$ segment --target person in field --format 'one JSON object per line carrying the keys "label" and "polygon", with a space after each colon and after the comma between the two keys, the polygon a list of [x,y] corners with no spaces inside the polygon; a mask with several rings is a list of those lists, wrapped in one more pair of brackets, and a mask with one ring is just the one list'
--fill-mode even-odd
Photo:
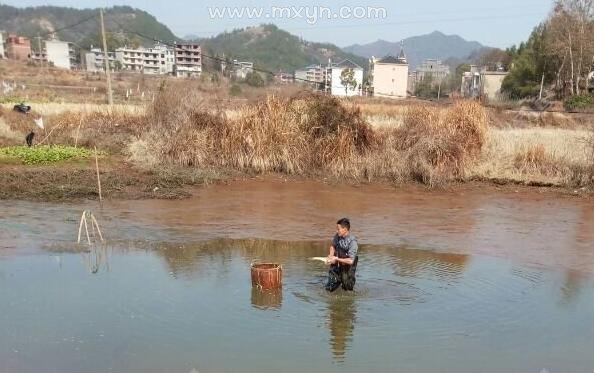
{"label": "person in field", "polygon": [[358,245],[356,237],[350,233],[350,221],[346,218],[342,218],[337,223],[337,232],[333,238],[332,243],[329,249],[329,253],[326,262],[330,267],[326,286],[326,290],[332,292],[342,285],[343,290],[352,291],[356,281],[355,275],[358,259]]}

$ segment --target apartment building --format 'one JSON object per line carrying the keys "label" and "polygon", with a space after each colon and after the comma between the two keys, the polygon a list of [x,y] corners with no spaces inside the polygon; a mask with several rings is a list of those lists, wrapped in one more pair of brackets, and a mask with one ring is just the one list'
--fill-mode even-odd
{"label": "apartment building", "polygon": [[435,59],[428,59],[423,61],[420,66],[416,69],[415,73],[416,81],[417,83],[427,78],[431,77],[433,83],[437,84],[441,83],[449,76],[450,72],[449,66],[443,64],[441,60]]}
{"label": "apartment building", "polygon": [[174,70],[174,58],[173,51],[169,48],[160,44],[158,44],[151,48],[130,48],[126,47],[116,49],[115,54],[115,58],[121,65],[122,70],[140,72],[145,74],[160,75],[172,74]]}
{"label": "apartment building", "polygon": [[8,35],[5,44],[6,48],[6,52],[7,58],[12,59],[23,61],[27,61],[31,53],[31,47],[30,40],[26,37],[15,35]]}
{"label": "apartment building", "polygon": [[176,43],[174,50],[174,63],[175,61],[174,75],[178,77],[197,77],[201,75],[202,69],[202,62],[201,45],[194,43]]}
{"label": "apartment building", "polygon": [[297,83],[305,84],[309,84],[315,89],[323,90],[325,86],[326,80],[326,68],[321,65],[310,65],[304,68],[296,70],[294,76]]}
{"label": "apartment building", "polygon": [[[87,71],[92,72],[104,72],[105,66],[105,61],[104,52],[99,48],[95,48],[91,47],[91,50],[85,54],[84,59],[85,67]],[[115,65],[116,60],[114,52],[108,52],[109,64],[111,71],[115,70]]]}
{"label": "apartment building", "polygon": [[6,41],[5,33],[2,31],[0,31],[0,59],[2,59],[6,58],[6,50],[5,39]]}
{"label": "apartment building", "polygon": [[55,67],[66,69],[74,69],[77,65],[77,52],[75,46],[71,43],[55,39],[45,41],[45,59]]}

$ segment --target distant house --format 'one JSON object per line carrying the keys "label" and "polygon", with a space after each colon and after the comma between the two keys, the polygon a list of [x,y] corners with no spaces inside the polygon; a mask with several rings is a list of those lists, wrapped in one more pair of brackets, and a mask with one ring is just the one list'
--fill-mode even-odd
{"label": "distant house", "polygon": [[233,60],[233,70],[234,76],[238,79],[245,79],[249,73],[253,71],[253,62]]}
{"label": "distant house", "polygon": [[475,65],[471,65],[471,71],[463,73],[461,85],[461,96],[469,98],[477,98],[496,99],[500,98],[501,88],[504,78],[509,74],[501,69],[494,71],[490,71],[485,68],[480,69]]}
{"label": "distant house", "polygon": [[[355,63],[347,59],[346,59],[338,63],[333,63],[330,61],[328,66],[326,69],[326,89],[331,95],[338,96],[361,96],[363,80],[363,68]],[[344,86],[342,75],[346,70],[352,70],[353,74],[353,85]]]}
{"label": "distant house", "polygon": [[279,72],[275,74],[275,80],[281,83],[282,84],[286,84],[293,83],[294,81],[294,76],[291,74],[280,71]]}
{"label": "distant house", "polygon": [[[89,52],[85,53],[84,57],[84,61],[85,65],[87,71],[92,72],[103,72],[105,69],[104,52],[99,48],[94,48],[92,46]],[[110,69],[113,70],[115,69],[115,62],[116,60],[114,52],[109,52],[108,54]]]}
{"label": "distant house", "polygon": [[202,62],[201,45],[194,43],[176,43],[174,51],[175,62],[174,75],[178,77],[199,77],[202,72]]}
{"label": "distant house", "polygon": [[45,48],[46,60],[51,63],[52,63],[54,67],[66,69],[73,69],[76,65],[76,51],[73,44],[71,43],[55,39],[45,41]]}
{"label": "distant house", "polygon": [[435,59],[428,59],[423,61],[419,67],[415,71],[416,78],[418,82],[431,76],[432,81],[437,84],[441,83],[447,78],[450,73],[450,69],[449,66],[443,64],[441,60]]}
{"label": "distant house", "polygon": [[[173,74],[174,68],[174,59],[173,50],[161,44],[157,44],[151,48],[133,48],[125,47],[116,49],[115,54],[115,59],[120,63],[122,70],[139,72],[152,75],[169,75]],[[100,65],[103,66],[103,61]]]}
{"label": "distant house", "polygon": [[14,35],[8,35],[5,44],[6,48],[6,52],[7,58],[17,60],[23,61],[27,61],[31,53],[31,49],[30,40],[26,37]]}
{"label": "distant house", "polygon": [[403,48],[398,57],[389,55],[383,58],[379,59],[372,58],[373,94],[377,97],[382,97],[396,99],[406,98],[407,94],[409,73],[409,68]]}
{"label": "distant house", "polygon": [[294,76],[296,83],[306,84],[317,90],[324,90],[326,78],[326,68],[319,64],[317,65],[310,65],[304,68],[295,71]]}
{"label": "distant house", "polygon": [[6,48],[5,35],[3,31],[0,31],[0,59],[2,59],[6,58]]}

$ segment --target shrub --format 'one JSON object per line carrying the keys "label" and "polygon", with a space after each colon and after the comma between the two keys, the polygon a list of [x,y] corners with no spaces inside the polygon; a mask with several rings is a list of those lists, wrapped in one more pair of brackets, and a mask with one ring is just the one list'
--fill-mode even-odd
{"label": "shrub", "polygon": [[240,85],[234,84],[230,87],[229,92],[229,94],[232,96],[239,96],[242,92]]}
{"label": "shrub", "polygon": [[407,171],[410,177],[425,184],[432,185],[440,184],[453,179],[464,177],[466,171],[477,159],[480,154],[486,139],[487,127],[487,120],[484,108],[478,103],[471,101],[459,101],[451,108],[442,112],[438,109],[416,106],[409,109],[405,115],[403,126],[399,129],[395,130],[396,144],[406,161]]}
{"label": "shrub", "polygon": [[[153,149],[161,161],[185,166],[208,167],[222,166],[237,170],[252,172],[282,172],[294,174],[310,174],[322,171],[336,175],[343,175],[352,171],[356,156],[364,154],[373,145],[374,139],[372,131],[362,117],[358,108],[346,105],[336,98],[312,95],[289,98],[270,96],[254,105],[247,105],[240,109],[237,118],[230,120],[217,108],[206,106],[196,97],[189,97],[170,91],[157,98],[149,110],[150,131],[138,140],[146,142],[133,149],[137,158],[142,150],[142,158],[147,158],[147,149]],[[173,109],[169,101],[177,101]]]}
{"label": "shrub", "polygon": [[245,79],[245,83],[253,87],[263,87],[266,83],[260,74],[260,73],[253,71],[247,73]]}
{"label": "shrub", "polygon": [[587,110],[589,109],[594,110],[594,92],[589,94],[579,95],[575,95],[570,97],[564,101],[564,105],[565,109],[569,111],[580,110]]}

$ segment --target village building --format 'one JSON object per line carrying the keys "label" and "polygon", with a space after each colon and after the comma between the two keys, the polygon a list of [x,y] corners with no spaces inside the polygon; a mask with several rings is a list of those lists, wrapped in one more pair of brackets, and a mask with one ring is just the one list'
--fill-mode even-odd
{"label": "village building", "polygon": [[403,48],[402,48],[398,58],[390,55],[380,59],[372,57],[371,62],[371,74],[373,78],[373,93],[375,97],[382,97],[396,99],[401,99],[407,97],[409,74],[409,68]]}
{"label": "village building", "polygon": [[45,59],[55,67],[65,69],[74,69],[77,65],[77,52],[73,44],[71,43],[55,39],[45,41]]}
{"label": "village building", "polygon": [[[363,68],[355,63],[347,59],[346,59],[338,63],[332,63],[330,60],[326,70],[326,81],[325,86],[327,92],[334,96],[361,96],[363,80]],[[353,79],[352,84],[344,84],[343,77],[343,72],[347,71],[352,69],[353,75]]]}
{"label": "village building", "polygon": [[31,53],[31,49],[30,40],[26,37],[14,35],[8,35],[5,42],[6,51],[5,51],[7,58],[17,60],[23,61],[27,61]]}
{"label": "village building", "polygon": [[471,65],[470,71],[463,73],[461,85],[461,93],[462,97],[471,98],[483,98],[492,100],[501,98],[501,87],[504,79],[508,73],[499,68],[497,71],[490,71],[484,67],[482,69],[475,65]]}
{"label": "village building", "polygon": [[174,75],[178,77],[197,77],[201,75],[202,71],[202,64],[201,45],[194,43],[176,43],[174,51],[174,60],[175,66],[174,71]]}
{"label": "village building", "polygon": [[246,78],[248,74],[252,72],[253,70],[253,62],[233,60],[233,73],[235,77],[236,78],[242,80]]}
{"label": "village building", "polygon": [[319,64],[313,64],[301,69],[296,70],[294,74],[294,78],[297,83],[310,85],[313,89],[318,90],[324,90],[326,78],[326,68]]}
{"label": "village building", "polygon": [[[131,71],[154,75],[171,75],[174,71],[174,57],[173,50],[161,44],[156,44],[153,48],[131,48],[127,47],[115,49],[115,60],[119,62],[121,69],[125,71]],[[103,62],[100,64],[103,66]]]}
{"label": "village building", "polygon": [[[105,72],[105,59],[103,50],[99,48],[95,48],[91,46],[90,52],[85,53],[84,60],[86,71],[93,72]],[[115,54],[113,52],[109,52],[108,55],[110,69],[111,71],[115,70],[116,62]]]}
{"label": "village building", "polygon": [[0,59],[5,59],[6,57],[6,40],[5,33],[2,31],[0,31]]}

